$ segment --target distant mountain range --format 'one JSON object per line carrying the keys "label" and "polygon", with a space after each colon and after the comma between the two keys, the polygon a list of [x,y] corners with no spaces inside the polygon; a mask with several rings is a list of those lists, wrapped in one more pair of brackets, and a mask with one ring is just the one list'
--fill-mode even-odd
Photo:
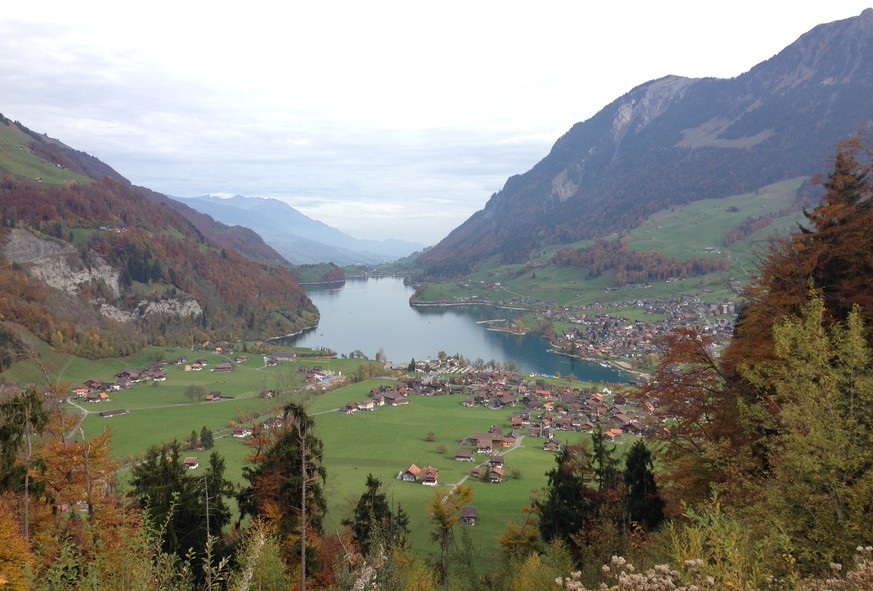
{"label": "distant mountain range", "polygon": [[589,120],[575,124],[529,172],[509,178],[501,191],[493,195],[484,207],[417,260],[430,277],[466,274],[485,262],[524,263],[529,254],[545,246],[609,235],[635,226],[656,211],[702,199],[723,197],[748,192],[779,180],[800,177],[827,170],[838,143],[871,126],[873,119],[873,8],[856,17],[817,26],[775,56],[733,79],[666,77],[640,85],[604,108]]}
{"label": "distant mountain range", "polygon": [[399,240],[364,240],[354,238],[321,222],[308,217],[284,202],[277,199],[250,197],[238,195],[230,198],[207,196],[175,199],[226,224],[240,225],[254,230],[272,247],[292,264],[304,264],[324,262],[333,262],[339,265],[363,264],[368,265],[393,261],[423,249],[423,245]]}

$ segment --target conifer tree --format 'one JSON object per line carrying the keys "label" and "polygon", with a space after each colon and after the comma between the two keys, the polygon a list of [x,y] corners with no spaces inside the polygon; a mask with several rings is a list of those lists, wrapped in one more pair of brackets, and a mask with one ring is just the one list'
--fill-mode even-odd
{"label": "conifer tree", "polygon": [[586,446],[564,445],[556,457],[556,465],[547,473],[548,481],[545,498],[536,500],[535,504],[540,516],[539,526],[541,535],[547,543],[557,538],[561,539],[570,546],[574,546],[573,537],[584,530],[594,517],[595,509],[592,490],[588,487],[587,482],[592,476],[591,460]]}
{"label": "conifer tree", "polygon": [[208,450],[214,448],[214,436],[211,430],[210,430],[205,426],[203,426],[200,433],[200,442],[204,449]]}
{"label": "conifer tree", "polygon": [[304,578],[308,567],[314,565],[315,553],[306,551],[311,543],[314,548],[321,533],[326,504],[323,488],[326,480],[326,473],[321,460],[323,446],[315,431],[314,423],[300,404],[292,402],[285,407],[283,413],[283,425],[262,448],[255,451],[251,458],[252,464],[243,468],[243,475],[249,483],[238,495],[241,517],[247,515],[264,518],[274,525],[280,537],[287,542],[291,552],[285,557],[291,562],[295,556],[302,556]]}
{"label": "conifer tree", "polygon": [[650,531],[656,529],[664,519],[664,502],[660,497],[654,477],[652,455],[642,439],[636,441],[630,450],[626,458],[623,477],[626,488],[626,498],[628,515],[631,521]]}
{"label": "conifer tree", "polygon": [[362,555],[367,555],[370,549],[370,544],[374,537],[378,537],[390,545],[402,542],[408,532],[408,518],[400,506],[396,512],[392,511],[385,492],[381,491],[382,484],[380,480],[368,474],[365,486],[365,492],[361,495],[351,518],[343,520],[342,524],[351,527],[353,536],[361,551]]}
{"label": "conifer tree", "polygon": [[607,447],[605,443],[600,425],[598,425],[597,431],[591,434],[592,444],[592,460],[594,471],[598,485],[598,490],[602,492],[608,489],[615,489],[619,481],[619,461],[615,454],[615,449]]}

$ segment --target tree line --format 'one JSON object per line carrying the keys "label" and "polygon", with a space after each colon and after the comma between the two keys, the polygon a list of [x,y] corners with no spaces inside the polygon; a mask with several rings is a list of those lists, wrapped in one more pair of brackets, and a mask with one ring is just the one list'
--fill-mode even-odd
{"label": "tree line", "polygon": [[553,259],[556,264],[587,269],[590,277],[598,277],[606,273],[613,273],[615,286],[685,278],[716,272],[727,271],[729,261],[720,257],[699,257],[691,259],[678,259],[665,256],[655,252],[629,251],[625,240],[609,241],[598,238],[593,246],[582,248],[562,248],[555,252]]}

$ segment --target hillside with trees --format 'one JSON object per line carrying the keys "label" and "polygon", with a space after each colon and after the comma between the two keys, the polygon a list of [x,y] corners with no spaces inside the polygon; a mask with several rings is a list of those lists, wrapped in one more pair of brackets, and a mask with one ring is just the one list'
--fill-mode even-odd
{"label": "hillside with trees", "polygon": [[196,227],[164,204],[156,203],[140,189],[108,177],[91,183],[69,182],[57,185],[8,179],[0,183],[3,255],[0,272],[3,276],[0,312],[5,322],[19,325],[59,349],[91,357],[125,355],[148,343],[187,344],[213,339],[266,338],[292,333],[315,324],[319,316],[286,267],[257,263],[207,238]]}

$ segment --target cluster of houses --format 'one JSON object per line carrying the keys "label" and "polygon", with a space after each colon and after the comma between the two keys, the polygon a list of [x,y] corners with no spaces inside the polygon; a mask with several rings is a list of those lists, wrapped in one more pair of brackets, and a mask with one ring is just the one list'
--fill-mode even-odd
{"label": "cluster of houses", "polygon": [[[702,302],[698,296],[683,296],[676,300],[664,300],[624,302],[612,305],[624,307],[631,305],[645,310],[645,314],[662,317],[658,321],[646,322],[640,320],[630,321],[620,316],[613,316],[606,313],[580,314],[567,311],[556,310],[549,316],[554,320],[563,320],[578,325],[563,332],[552,340],[551,345],[555,351],[581,357],[623,359],[631,363],[644,356],[661,354],[659,341],[677,327],[684,326],[693,327],[702,332],[713,336],[717,346],[724,346],[730,340],[736,314],[736,304],[730,301],[716,302]],[[591,308],[606,310],[610,305],[593,304]]]}
{"label": "cluster of houses", "polygon": [[611,441],[617,441],[625,434],[644,435],[648,427],[654,400],[640,406],[616,387],[615,393],[608,387],[594,389],[586,387],[574,388],[567,384],[561,385],[548,384],[541,380],[529,379],[513,372],[480,370],[457,375],[450,378],[411,379],[388,390],[395,393],[416,393],[425,395],[458,394],[463,396],[461,403],[464,407],[482,406],[492,409],[505,409],[514,411],[510,418],[511,433],[490,433],[478,443],[471,439],[466,445],[477,446],[477,453],[491,453],[487,441],[504,445],[503,437],[509,441],[505,445],[512,445],[520,435],[550,439],[555,431],[595,432],[599,430]]}
{"label": "cluster of houses", "polygon": [[[489,454],[488,460],[480,466],[471,470],[471,475],[478,477],[484,476],[488,482],[495,483],[499,483],[503,481],[504,475],[504,459],[502,455],[498,454]],[[474,462],[472,450],[464,448],[460,448],[455,452],[454,459],[458,461]],[[476,440],[481,441],[481,437]]]}
{"label": "cluster of houses", "polygon": [[132,384],[152,381],[157,382],[166,381],[166,375],[164,369],[159,367],[154,367],[146,369],[127,368],[115,375],[116,381],[110,382],[99,379],[90,379],[80,384],[74,384],[71,388],[71,397],[86,402],[106,402],[110,401],[109,393],[129,388]]}
{"label": "cluster of houses", "polygon": [[360,401],[349,401],[338,411],[348,414],[353,414],[359,411],[372,411],[379,407],[386,406],[390,406],[395,407],[409,405],[409,400],[408,396],[412,391],[407,384],[401,383],[395,386],[388,386],[384,385],[371,390],[367,399]]}

